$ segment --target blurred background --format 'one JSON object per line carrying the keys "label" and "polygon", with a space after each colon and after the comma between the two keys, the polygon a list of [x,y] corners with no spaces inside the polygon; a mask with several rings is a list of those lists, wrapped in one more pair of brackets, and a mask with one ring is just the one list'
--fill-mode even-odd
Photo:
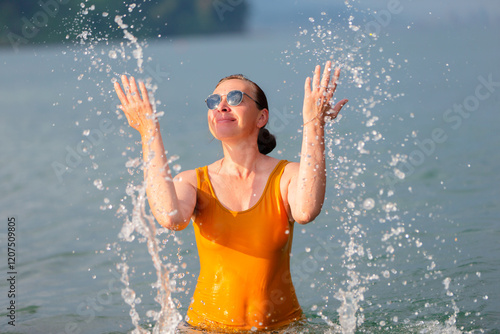
{"label": "blurred background", "polygon": [[[332,59],[343,71],[335,98],[349,98],[341,118],[327,126],[328,189],[323,214],[308,226],[296,226],[292,256],[293,279],[307,322],[289,330],[296,333],[500,333],[500,246],[500,179],[499,175],[500,111],[500,4],[496,1],[437,1],[383,0],[331,1],[237,0],[157,1],[43,0],[39,1],[0,1],[0,217],[3,221],[0,233],[0,333],[127,333],[137,329],[150,331],[157,324],[153,314],[162,308],[155,300],[158,291],[156,270],[133,211],[141,207],[138,197],[142,180],[140,139],[117,109],[119,103],[111,86],[123,72],[146,81],[158,112],[166,149],[175,172],[209,164],[222,156],[220,146],[208,133],[204,100],[221,77],[241,72],[264,88],[270,102],[269,130],[279,139],[272,156],[298,162],[301,140],[303,82],[316,66]],[[158,235],[159,255],[174,286],[169,286],[179,314],[184,317],[196,282],[198,262],[192,226],[183,231]],[[8,217],[16,217],[15,298],[9,297],[8,222]],[[11,325],[7,307],[12,299],[16,305],[15,327]],[[132,231],[123,231],[128,222],[133,220]]]}

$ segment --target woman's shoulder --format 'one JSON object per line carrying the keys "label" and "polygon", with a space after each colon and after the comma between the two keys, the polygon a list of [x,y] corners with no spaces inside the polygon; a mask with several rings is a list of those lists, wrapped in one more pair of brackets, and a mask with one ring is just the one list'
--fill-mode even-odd
{"label": "woman's shoulder", "polygon": [[286,165],[285,167],[284,174],[294,173],[298,172],[300,164],[297,162],[291,162],[289,161]]}
{"label": "woman's shoulder", "polygon": [[268,161],[267,159],[268,164],[267,168],[269,172],[276,169],[279,165],[280,170],[284,170],[283,171],[281,175],[281,179],[286,181],[284,182],[286,182],[292,178],[292,177],[298,173],[299,165],[300,164],[296,162],[292,162],[285,159],[277,159],[272,157],[268,157]]}
{"label": "woman's shoulder", "polygon": [[180,172],[174,177],[174,181],[179,182],[186,182],[192,185],[196,186],[197,182],[197,177],[196,170],[194,169],[190,170],[187,170]]}

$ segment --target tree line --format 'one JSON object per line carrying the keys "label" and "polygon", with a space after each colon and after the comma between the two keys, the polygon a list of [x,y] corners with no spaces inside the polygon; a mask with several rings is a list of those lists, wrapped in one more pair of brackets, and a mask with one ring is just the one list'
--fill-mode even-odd
{"label": "tree line", "polygon": [[181,35],[230,33],[239,33],[245,31],[245,24],[248,11],[248,3],[244,0],[136,0],[115,1],[101,0],[22,0],[10,1],[2,0],[0,4],[0,45],[11,45],[16,48],[28,44],[54,43],[75,41],[82,34],[87,34],[93,38],[110,40],[123,37],[123,32],[115,21],[116,16],[122,16],[122,21],[129,26],[128,30],[137,38],[164,38]]}

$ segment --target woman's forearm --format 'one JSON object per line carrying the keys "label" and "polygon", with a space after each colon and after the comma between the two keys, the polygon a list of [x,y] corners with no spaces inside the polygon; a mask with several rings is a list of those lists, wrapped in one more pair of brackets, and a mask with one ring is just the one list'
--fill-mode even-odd
{"label": "woman's forearm", "polygon": [[183,218],[168,162],[165,151],[160,131],[159,125],[157,123],[155,129],[141,136],[142,140],[144,167],[144,174],[148,201],[154,216],[161,225],[170,229],[176,230],[180,230],[186,227],[189,222],[189,218],[187,219]]}
{"label": "woman's forearm", "polygon": [[344,99],[332,106],[331,101],[337,86],[337,80],[340,74],[340,69],[335,69],[331,79],[331,62],[327,61],[321,77],[321,66],[316,66],[313,78],[306,78],[304,87],[303,122],[303,138],[300,163],[296,181],[291,183],[291,209],[293,218],[300,223],[307,223],[315,219],[321,211],[324,200],[326,185],[325,151],[324,126],[327,119],[335,119],[343,106],[348,100]]}
{"label": "woman's forearm", "polygon": [[135,129],[141,134],[144,164],[144,173],[147,197],[153,214],[161,225],[170,229],[179,230],[185,228],[188,224],[196,203],[196,195],[195,191],[187,192],[181,192],[184,197],[184,209],[180,210],[180,204],[169,168],[160,131],[160,127],[154,114],[144,82],[139,82],[139,88],[134,77],[122,76],[123,91],[118,81],[113,84],[121,103],[120,107],[123,111],[131,127]]}
{"label": "woman's forearm", "polygon": [[304,125],[303,130],[303,137],[299,169],[297,182],[296,205],[297,203],[296,221],[305,223],[313,220],[320,214],[324,200],[326,185],[325,154],[324,131],[324,124],[318,124],[320,120],[316,119]]}

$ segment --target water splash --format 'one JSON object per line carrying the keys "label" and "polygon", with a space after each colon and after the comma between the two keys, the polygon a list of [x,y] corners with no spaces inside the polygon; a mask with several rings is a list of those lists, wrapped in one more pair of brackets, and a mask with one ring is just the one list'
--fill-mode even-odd
{"label": "water splash", "polygon": [[121,290],[121,295],[123,299],[130,307],[129,315],[130,315],[132,323],[135,328],[132,332],[134,334],[145,334],[150,332],[143,329],[139,326],[140,317],[136,310],[135,306],[141,302],[140,298],[136,298],[136,294],[134,290],[130,288],[130,284],[129,277],[128,273],[129,267],[126,262],[117,264],[116,268],[121,274],[120,281],[126,286]]}
{"label": "water splash", "polygon": [[[411,224],[416,220],[400,209],[395,191],[383,178],[383,169],[388,169],[400,180],[404,180],[408,175],[395,167],[407,158],[404,154],[381,152],[377,147],[386,140],[381,122],[385,118],[380,112],[384,105],[404,96],[404,92],[398,92],[399,77],[407,60],[399,58],[399,53],[391,55],[384,50],[380,41],[389,34],[381,30],[374,34],[365,34],[363,24],[369,22],[372,13],[358,10],[355,1],[345,1],[346,10],[335,18],[324,13],[316,17],[309,18],[309,26],[299,28],[295,47],[282,52],[284,62],[298,73],[297,63],[307,61],[312,65],[321,64],[331,59],[343,72],[340,87],[356,90],[355,96],[350,96],[348,115],[366,128],[343,134],[327,124],[325,132],[326,150],[332,187],[336,190],[329,209],[339,215],[335,222],[345,237],[338,239],[344,250],[341,265],[344,271],[339,288],[328,287],[329,295],[322,295],[326,303],[323,307],[313,307],[334,333],[354,333],[364,325],[367,309],[380,316],[384,306],[374,307],[377,303],[376,298],[367,294],[370,289],[376,289],[383,284],[390,286],[398,283],[405,287],[409,284],[404,280],[400,283],[399,278],[405,275],[404,269],[396,267],[396,259],[404,248],[412,248],[415,257],[420,256],[423,266],[427,271],[420,279],[432,282],[442,275],[433,258],[419,236],[421,232]],[[410,328],[412,323],[411,317],[420,314],[424,310],[417,310],[402,321],[401,317],[392,314],[389,306],[387,312],[377,321],[379,330],[395,328]],[[459,311],[445,279],[446,297],[450,298],[454,314],[443,324],[423,321],[423,328],[440,327],[444,332],[457,333],[456,318]],[[335,310],[339,319],[335,318],[328,302],[332,296],[341,303]],[[328,272],[331,280],[335,281],[334,272]],[[368,184],[369,180],[381,180],[376,184]],[[374,169],[373,161],[378,161],[378,166]],[[437,303],[424,308],[438,307]],[[406,298],[409,303],[413,302],[410,296]]]}
{"label": "water splash", "polygon": [[[164,228],[158,228],[154,216],[146,211],[146,184],[144,180],[141,185],[135,186],[130,182],[127,186],[126,193],[131,198],[133,207],[132,219],[127,218],[119,235],[120,239],[130,242],[134,240],[133,232],[139,234],[145,241],[155,269],[157,280],[152,286],[158,292],[154,299],[160,306],[159,311],[149,309],[145,314],[155,322],[152,334],[166,333],[174,333],[177,326],[182,319],[173,300],[171,293],[176,291],[176,282],[170,278],[177,270],[177,266],[171,263],[163,263],[160,255],[165,246],[158,238],[164,234],[166,239],[173,234]],[[116,16],[115,21],[124,32],[124,37],[129,40],[128,46],[134,46],[133,58],[137,60],[137,69],[139,73],[143,73],[143,50],[136,37],[127,30],[128,25],[124,24],[121,16]],[[159,117],[163,114],[156,111],[156,102],[154,98],[154,93],[157,87],[151,84],[151,79],[147,79],[146,86],[150,94],[149,98],[153,108],[153,117]],[[134,304],[126,301],[131,307],[131,313],[132,323],[136,326],[135,333],[148,333],[150,332],[137,326],[139,317],[134,308]],[[126,165],[129,171],[136,169],[143,170],[142,161],[139,157],[128,161]],[[115,52],[109,56],[116,59]],[[123,46],[120,53],[125,54]],[[131,12],[135,6],[129,6]],[[180,243],[175,237],[174,240]]]}
{"label": "water splash", "polygon": [[[181,291],[176,287],[175,274],[178,269],[176,264],[161,260],[166,258],[161,252],[168,252],[171,246],[178,246],[181,242],[169,231],[163,228],[159,228],[153,216],[147,212],[146,195],[146,186],[143,182],[136,186],[132,181],[126,185],[125,195],[121,200],[115,215],[124,221],[118,236],[123,244],[115,243],[114,248],[120,260],[116,267],[124,286],[121,292],[122,299],[129,307],[129,312],[134,334],[156,333],[174,333],[175,329],[182,318],[177,309],[179,305],[171,293]],[[130,60],[134,60],[133,72],[144,73],[144,48],[147,44],[138,40],[129,30],[129,25],[125,23],[126,15],[117,15],[113,21],[123,33],[125,41],[115,45],[110,45],[106,34],[95,35],[91,23],[86,19],[86,15],[96,8],[82,2],[74,26],[82,27],[80,31],[70,31],[77,41],[73,50],[75,63],[88,63],[84,72],[77,75],[79,83],[86,80],[93,81],[104,101],[98,101],[92,96],[77,101],[77,106],[83,105],[85,101],[96,104],[101,103],[100,107],[95,107],[97,116],[102,116],[103,103],[110,102],[109,109],[115,111],[117,119],[124,120],[123,113],[115,107],[120,103],[109,89],[110,83],[117,80],[123,72],[123,68]],[[143,296],[137,293],[132,281],[137,272],[131,261],[134,250],[128,250],[134,242],[145,243],[154,268],[156,279],[151,285],[157,307],[153,309],[143,310]],[[125,166],[131,177],[143,172],[142,158],[130,157]],[[163,114],[156,110],[157,101],[153,98],[157,87],[150,78],[146,78],[145,82],[154,111],[154,117],[159,117]],[[93,185],[100,191],[109,191],[104,177],[93,179]],[[100,210],[110,210],[115,207],[107,196]],[[93,131],[87,128],[83,132],[83,137],[90,137]],[[135,152],[134,148],[128,147],[123,156]],[[82,126],[92,118],[88,115],[83,123],[77,122],[77,126]],[[139,6],[132,4],[127,7],[129,13]],[[108,18],[109,14],[104,12],[101,17]],[[100,80],[103,74],[109,81]],[[120,130],[119,135],[126,136],[125,132]],[[91,75],[93,72],[102,74],[98,76]],[[94,169],[98,169],[98,165],[93,163]],[[176,165],[175,169],[180,170],[180,165]],[[173,240],[170,245],[166,240]],[[132,206],[131,213],[127,207]],[[128,206],[126,201],[131,201]]]}
{"label": "water splash", "polygon": [[[122,19],[124,17],[118,15],[115,17],[115,21],[122,30],[123,30],[124,36],[128,41],[129,39],[129,44],[133,45],[135,48],[133,51],[133,56],[137,61],[137,68],[140,74],[141,73],[143,72],[143,50],[136,37],[127,30],[128,26],[128,25],[124,23]],[[114,57],[117,58],[115,54],[109,57]]]}
{"label": "water splash", "polygon": [[[420,279],[431,282],[439,278],[439,283],[443,282],[445,295],[451,302],[453,313],[443,324],[436,321],[413,321],[411,317],[392,315],[390,309],[384,314],[378,313],[377,324],[380,328],[389,330],[397,325],[401,332],[457,332],[456,323],[459,312],[454,295],[449,289],[450,280],[443,277],[419,230],[413,226],[414,217],[408,217],[399,207],[395,190],[379,185],[366,184],[365,177],[370,171],[368,160],[379,160],[380,164],[389,169],[402,181],[407,175],[395,167],[409,157],[391,151],[389,161],[377,150],[376,144],[385,141],[384,131],[380,124],[385,120],[379,109],[388,101],[392,101],[405,94],[396,92],[397,72],[405,61],[393,56],[386,58],[377,42],[381,36],[370,36],[371,42],[364,45],[356,42],[355,37],[362,27],[356,21],[357,11],[354,5],[346,1],[347,9],[354,11],[340,26],[323,12],[320,17],[308,20],[313,27],[301,28],[294,51],[283,52],[290,67],[299,62],[303,63],[305,58],[315,64],[333,58],[346,74],[343,85],[352,87],[360,91],[360,98],[351,99],[351,110],[356,110],[361,117],[361,123],[367,128],[344,134],[340,134],[331,127],[326,130],[327,152],[330,163],[330,173],[335,180],[334,185],[339,195],[332,202],[331,209],[339,214],[339,230],[344,237],[339,238],[344,251],[341,264],[343,275],[339,288],[330,287],[324,300],[338,300],[340,305],[332,309],[338,313],[338,319],[333,315],[331,305],[315,306],[314,310],[333,332],[352,333],[367,323],[368,309],[378,308],[368,292],[378,284],[396,284],[394,277],[405,274],[393,265],[402,248],[411,247],[422,257],[426,271]],[[177,270],[176,266],[163,263],[160,256],[163,246],[157,239],[161,236],[173,236],[162,229],[157,229],[153,218],[145,209],[145,185],[135,186],[128,184],[127,195],[132,200],[133,210],[131,218],[126,218],[119,237],[125,243],[146,242],[157,276],[153,287],[157,293],[158,310],[146,310],[145,315],[153,320],[153,333],[170,332],[179,320],[172,292],[176,291],[175,282],[171,277]],[[123,32],[127,41],[106,51],[98,50],[96,46],[106,40],[92,35],[92,29],[85,29],[77,33],[79,45],[84,46],[84,55],[91,60],[87,72],[78,74],[78,81],[83,81],[90,77],[92,71],[104,72],[113,79],[120,74],[113,68],[113,64],[124,64],[131,59],[135,60],[134,71],[143,72],[143,45],[128,30],[128,26],[123,22],[124,16],[117,16],[114,21]],[[125,286],[121,295],[130,308],[130,315],[135,333],[148,333],[140,314],[141,296],[137,297],[136,292],[130,281],[134,272],[126,252],[119,250],[122,261],[117,266]],[[138,158],[131,158],[125,165],[131,176],[142,172],[142,161]],[[370,224],[385,224],[382,233],[373,233],[370,229]],[[94,186],[100,191],[105,189],[106,180],[99,178],[94,181]],[[129,212],[121,203],[116,215],[124,218]],[[110,82],[99,82],[103,96],[110,94],[106,87]],[[109,210],[114,207],[106,197],[101,210]],[[92,95],[78,101],[78,105],[94,101]],[[402,285],[407,289],[411,284],[411,280],[405,280]],[[148,87],[153,94],[156,88],[149,83]],[[436,307],[431,301],[424,308]],[[405,302],[404,297],[398,297],[397,302]],[[81,56],[78,49],[75,53],[75,59]],[[173,170],[179,170],[181,165],[174,165]],[[406,302],[413,302],[412,297],[407,297]],[[91,133],[86,129],[83,135],[87,136]],[[423,313],[421,309],[416,309],[414,313]],[[178,160],[174,155],[170,162]],[[346,199],[341,204],[339,199]]]}
{"label": "water splash", "polygon": [[[127,218],[121,229],[119,236],[124,241],[131,242],[135,240],[134,232],[145,238],[148,251],[152,259],[154,267],[156,270],[157,281],[151,286],[158,291],[155,300],[160,306],[160,311],[150,310],[147,312],[147,316],[151,317],[155,323],[152,333],[174,333],[177,326],[182,319],[181,315],[178,313],[170,292],[175,291],[175,281],[169,279],[171,275],[177,270],[177,266],[170,263],[163,263],[160,257],[163,247],[158,237],[164,234],[170,233],[166,229],[157,227],[154,217],[146,212],[146,188],[144,184],[137,186],[129,184],[127,188],[127,195],[131,198],[133,206],[132,220]],[[135,293],[129,286],[129,281],[126,272],[128,266],[125,261],[118,266],[122,269],[122,281],[126,286],[122,291],[122,295],[126,303],[130,305],[131,309],[130,313],[132,322],[136,328],[134,333],[150,333],[138,326],[140,318],[135,309],[136,300],[134,299]]]}

